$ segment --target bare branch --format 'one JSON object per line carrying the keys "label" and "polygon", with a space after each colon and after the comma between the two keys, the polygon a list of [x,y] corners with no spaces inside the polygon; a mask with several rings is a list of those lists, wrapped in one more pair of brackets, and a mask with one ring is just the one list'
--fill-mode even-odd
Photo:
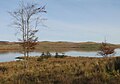
{"label": "bare branch", "polygon": [[37,26],[38,28],[38,24],[41,22],[38,20],[42,20],[42,18],[38,16],[42,13],[46,13],[45,6],[37,7],[37,4],[24,4],[23,1],[20,5],[20,8],[18,10],[11,12],[8,13],[14,18],[13,25],[20,30],[21,34],[20,32],[22,38],[19,39],[20,42],[23,42],[19,44],[23,47],[23,50],[25,57],[26,55],[29,56],[29,54],[30,50],[35,48],[36,43],[38,39],[38,36],[37,38],[36,34],[38,31]]}

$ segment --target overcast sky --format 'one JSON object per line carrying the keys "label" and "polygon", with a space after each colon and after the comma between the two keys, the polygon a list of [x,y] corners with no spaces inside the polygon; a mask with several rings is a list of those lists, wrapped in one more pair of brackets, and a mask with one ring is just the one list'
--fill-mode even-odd
{"label": "overcast sky", "polygon": [[[87,41],[91,41],[100,42],[104,41],[105,36],[106,37],[108,42],[113,43],[120,43],[120,0],[24,0],[27,1],[35,1],[39,3],[39,4],[46,5],[47,14],[43,14],[42,17],[47,18],[47,19],[48,20],[43,23],[48,27],[39,27],[39,33],[37,34],[39,38],[40,41],[71,41],[76,42]],[[16,33],[16,29],[10,26],[12,20],[10,14],[9,16],[8,11],[13,11],[18,8],[18,4],[20,0],[1,0],[0,3],[0,40],[11,41],[17,41],[17,39],[19,35],[16,36],[15,33]]]}

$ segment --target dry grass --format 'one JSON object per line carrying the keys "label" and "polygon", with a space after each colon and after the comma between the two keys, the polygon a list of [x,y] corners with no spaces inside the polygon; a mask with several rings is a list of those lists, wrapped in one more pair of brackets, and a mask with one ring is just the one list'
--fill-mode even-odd
{"label": "dry grass", "polygon": [[25,62],[23,61],[12,62],[0,63],[0,84],[111,84],[115,83],[116,84],[120,82],[120,72],[119,74],[120,66],[120,59],[119,57],[105,58],[97,58],[79,57],[72,57],[56,58],[52,57],[42,58],[42,60],[37,60],[41,58],[39,57],[30,57],[28,61],[26,63],[27,65],[26,69],[24,65]]}
{"label": "dry grass", "polygon": [[[36,46],[36,51],[39,51],[44,52],[42,51],[46,52],[44,51],[56,52],[60,52],[71,51],[69,50],[73,51],[71,50],[80,51],[97,51],[99,48],[101,44],[100,43],[90,42],[83,42],[79,43],[67,42],[38,42],[38,44]],[[4,52],[7,51],[21,51],[21,47],[18,42],[10,42],[6,43],[0,43],[0,49],[1,53],[3,50]],[[116,45],[110,44],[112,46],[116,47],[116,48],[120,46]]]}

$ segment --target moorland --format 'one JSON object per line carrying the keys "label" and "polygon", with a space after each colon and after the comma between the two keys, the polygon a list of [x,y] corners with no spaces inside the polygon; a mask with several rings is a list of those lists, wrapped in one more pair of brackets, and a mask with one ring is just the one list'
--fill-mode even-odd
{"label": "moorland", "polygon": [[[77,42],[79,43],[71,42],[61,42],[63,41],[55,42],[43,41],[41,42],[37,42],[37,44],[35,50],[36,51],[44,52],[45,51],[56,52],[71,51],[71,50],[78,51],[98,51],[101,45],[101,43],[91,42]],[[0,49],[1,53],[3,50],[4,52],[7,51],[5,52],[10,51],[21,51],[22,49],[20,45],[19,46],[20,42],[0,42]],[[120,44],[111,44],[109,43],[107,44],[115,48],[120,48]]]}
{"label": "moorland", "polygon": [[[20,60],[8,62],[1,62],[0,65],[0,84],[115,84],[119,84],[120,80],[120,57],[105,57],[101,58],[93,57],[79,57],[61,56],[38,56],[34,57],[27,57],[27,59],[24,58],[26,57],[21,57]],[[39,42],[37,43],[35,51],[40,51],[60,52],[72,50],[81,51],[98,51],[101,44],[102,43],[88,42],[75,43],[71,42],[48,42],[44,41],[46,42]],[[0,42],[0,51],[6,52],[10,51],[11,52],[21,51],[22,48],[20,47],[19,42]],[[108,44],[109,45],[119,49],[120,45],[116,44]]]}
{"label": "moorland", "polygon": [[[0,63],[0,84],[119,84],[120,82],[120,57],[109,57],[105,58],[81,57],[56,57],[29,57],[29,59],[25,61],[16,61],[10,62]],[[27,64],[27,66],[24,65]]]}

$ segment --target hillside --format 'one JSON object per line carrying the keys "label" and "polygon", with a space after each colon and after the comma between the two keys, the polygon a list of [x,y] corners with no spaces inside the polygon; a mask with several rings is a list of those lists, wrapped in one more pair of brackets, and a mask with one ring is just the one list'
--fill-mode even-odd
{"label": "hillside", "polygon": [[[68,42],[49,42],[46,41],[42,42],[38,42],[38,45],[37,43],[35,51],[49,51],[53,52],[51,51],[55,52],[70,51],[70,50],[81,51],[97,51],[99,48],[101,44],[102,43],[90,42],[82,42],[78,43]],[[0,42],[0,51],[21,51],[21,45],[20,47],[19,42]],[[108,44],[111,46],[112,46],[116,48],[120,48],[120,45],[112,44]]]}

